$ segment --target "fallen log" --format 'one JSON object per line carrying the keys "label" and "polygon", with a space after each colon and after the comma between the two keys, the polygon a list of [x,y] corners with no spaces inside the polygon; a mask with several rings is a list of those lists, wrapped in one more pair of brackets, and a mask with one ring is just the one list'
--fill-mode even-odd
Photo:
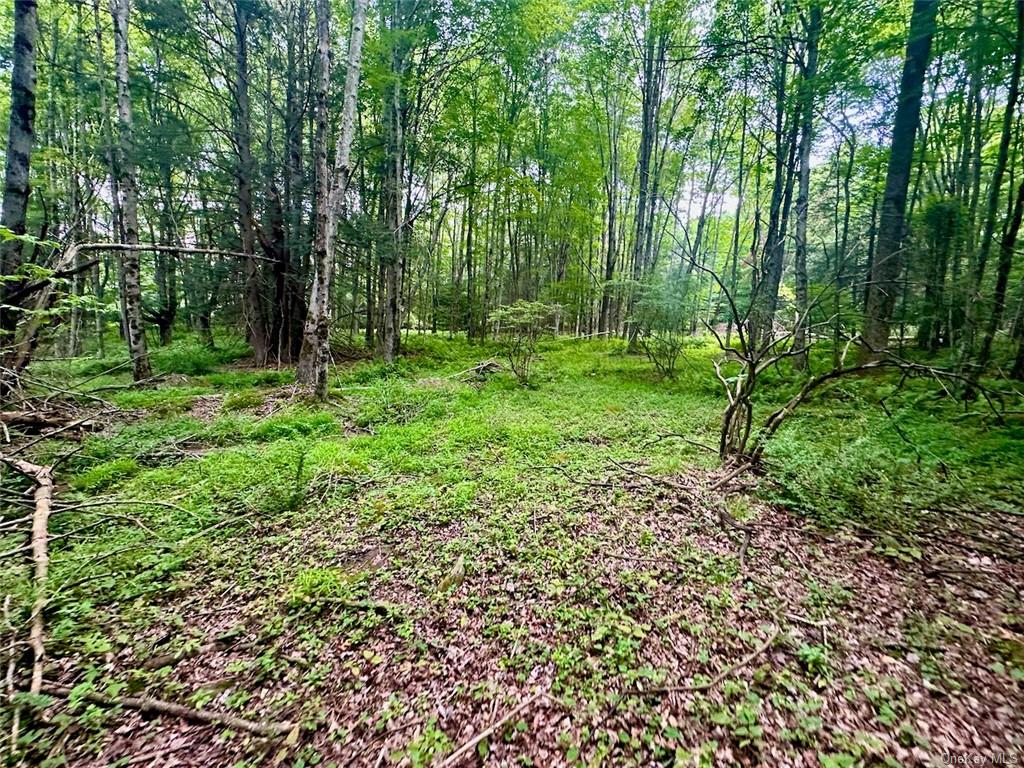
{"label": "fallen log", "polygon": [[0,425],[18,427],[24,433],[44,433],[43,438],[59,434],[72,429],[87,430],[93,430],[98,427],[90,415],[84,419],[37,411],[2,411],[0,415]]}
{"label": "fallen log", "polygon": [[490,375],[501,371],[505,368],[495,360],[485,360],[470,368],[450,375],[446,378],[462,381],[481,381],[486,379]]}
{"label": "fallen log", "polygon": [[0,414],[0,422],[14,426],[24,426],[40,428],[50,428],[63,426],[67,423],[67,419],[32,411],[2,411]]}

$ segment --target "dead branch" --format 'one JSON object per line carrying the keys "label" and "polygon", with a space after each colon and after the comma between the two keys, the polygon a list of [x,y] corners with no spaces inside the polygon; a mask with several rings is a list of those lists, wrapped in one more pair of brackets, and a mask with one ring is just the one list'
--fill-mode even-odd
{"label": "dead branch", "polygon": [[654,687],[632,692],[639,695],[647,695],[657,693],[684,692],[698,692],[711,689],[749,664],[767,650],[780,634],[782,630],[776,624],[765,640],[750,653],[733,664],[727,667],[706,683],[696,684]]}
{"label": "dead branch", "polygon": [[503,370],[503,366],[495,360],[485,360],[470,368],[450,375],[446,378],[462,381],[475,380],[483,380],[490,374],[499,372]]}
{"label": "dead branch", "polygon": [[644,444],[644,447],[648,447],[664,440],[671,439],[678,439],[688,444],[712,453],[718,453],[717,449],[704,443],[692,439],[684,435],[676,433],[666,433],[658,435]]}
{"label": "dead branch", "polygon": [[176,664],[184,660],[212,653],[223,649],[231,645],[236,639],[236,633],[227,633],[199,646],[189,649],[181,650],[174,653],[166,653],[151,657],[142,663],[142,669],[151,671]]}
{"label": "dead branch", "polygon": [[573,483],[592,487],[609,488],[615,487],[612,483],[591,481],[585,481],[571,475],[565,468],[555,465],[536,465],[529,468],[539,470],[552,470],[561,474]]}
{"label": "dead branch", "polygon": [[139,388],[156,383],[167,378],[169,374],[156,374],[138,381],[133,381],[125,383],[105,385],[91,389],[90,393],[125,390]]}
{"label": "dead branch", "polygon": [[531,706],[539,699],[548,697],[546,692],[538,692],[524,701],[497,721],[464,743],[447,757],[443,762],[439,764],[438,768],[452,768],[464,757],[472,753],[480,743],[486,740],[510,721]]}
{"label": "dead branch", "polygon": [[708,487],[709,492],[717,491],[725,486],[737,477],[753,467],[753,463],[741,463],[732,471]]}
{"label": "dead branch", "polygon": [[[231,715],[195,709],[174,703],[146,696],[142,697],[123,697],[107,696],[94,691],[86,691],[81,694],[82,699],[104,706],[118,706],[137,710],[141,712],[168,715],[195,722],[226,727],[268,737],[282,736],[296,729],[299,725],[289,722],[259,722]],[[40,692],[63,698],[70,698],[73,688],[57,684],[45,684]]]}
{"label": "dead branch", "polygon": [[80,428],[93,423],[99,413],[93,413],[81,418],[70,421],[50,432],[44,433],[27,443],[18,446],[11,454],[16,454],[22,452],[44,440],[73,429]]}
{"label": "dead branch", "polygon": [[11,753],[16,752],[20,729],[20,708],[14,704],[15,693],[14,676],[17,660],[16,650],[18,645],[17,632],[11,620],[10,611],[11,596],[7,594],[4,599],[3,610],[5,627],[10,633],[11,638],[7,651],[7,664],[5,682],[8,705],[11,709]]}
{"label": "dead branch", "polygon": [[43,676],[43,663],[45,655],[44,636],[45,627],[43,613],[47,603],[46,583],[48,574],[48,523],[51,507],[54,483],[51,467],[38,465],[0,455],[0,460],[35,482],[35,510],[32,521],[31,548],[35,568],[34,575],[36,594],[32,609],[29,643],[34,655],[30,692],[34,694],[39,693]]}
{"label": "dead branch", "polygon": [[30,427],[40,429],[61,427],[67,425],[68,419],[53,415],[48,415],[40,412],[21,410],[17,411],[0,411],[0,422],[11,426]]}

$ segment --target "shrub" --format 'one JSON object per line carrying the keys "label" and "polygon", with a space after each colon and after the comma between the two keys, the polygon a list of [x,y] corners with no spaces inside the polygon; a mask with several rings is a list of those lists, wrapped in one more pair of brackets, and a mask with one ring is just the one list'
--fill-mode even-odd
{"label": "shrub", "polygon": [[538,342],[546,330],[546,324],[554,308],[541,302],[519,301],[511,305],[500,308],[491,313],[490,320],[496,327],[496,334],[512,370],[520,384],[524,386],[528,385],[531,368],[536,356]]}

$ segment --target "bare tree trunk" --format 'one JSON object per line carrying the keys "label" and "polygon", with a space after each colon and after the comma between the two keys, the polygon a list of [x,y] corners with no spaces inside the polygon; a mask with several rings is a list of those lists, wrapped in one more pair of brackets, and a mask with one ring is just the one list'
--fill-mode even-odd
{"label": "bare tree trunk", "polygon": [[346,199],[351,173],[351,148],[354,137],[366,9],[366,0],[354,0],[353,13],[349,45],[340,136],[337,140],[333,179],[328,176],[327,161],[327,101],[330,78],[330,0],[318,0],[317,9],[318,46],[321,67],[318,93],[318,129],[316,159],[319,184],[317,217],[313,251],[314,275],[299,362],[296,374],[298,383],[312,387],[319,398],[326,398],[329,355],[329,338],[331,307],[330,292],[334,260],[333,254],[338,215],[346,215]]}
{"label": "bare tree trunk", "polygon": [[980,376],[990,359],[993,341],[1002,319],[1006,304],[1006,293],[1017,239],[1024,215],[1024,182],[1018,188],[1011,217],[1004,230],[1001,240],[996,282],[994,294],[994,305],[983,335],[979,355],[976,364],[976,375]]}
{"label": "bare tree trunk", "polygon": [[384,90],[383,116],[386,136],[385,166],[382,182],[382,213],[385,235],[378,241],[381,261],[379,292],[382,300],[378,348],[385,361],[391,363],[397,358],[401,342],[402,288],[404,275],[406,222],[403,209],[405,169],[405,151],[403,95],[403,81],[410,43],[403,32],[410,12],[407,8],[407,0],[396,0],[391,21],[390,74],[391,81]]}
{"label": "bare tree trunk", "polygon": [[[15,20],[13,65],[11,75],[11,105],[5,163],[5,183],[0,224],[17,235],[25,234],[26,213],[30,194],[29,183],[30,158],[34,132],[36,89],[36,43],[38,31],[36,0],[16,0],[14,6]],[[9,297],[21,287],[17,281],[4,281],[0,286],[0,350],[12,346],[14,332],[17,325],[18,312],[7,309]],[[0,243],[0,275],[7,276],[14,274],[22,264],[22,241],[14,239]],[[0,383],[0,393],[5,388]]]}
{"label": "bare tree trunk", "polygon": [[[115,74],[119,128],[118,163],[120,175],[119,182],[125,243],[132,245],[138,244],[138,210],[131,99],[129,88],[128,45],[128,28],[129,0],[110,0],[114,31],[115,53]],[[127,251],[121,261],[124,286],[125,325],[129,351],[132,361],[133,378],[137,381],[149,378],[152,374],[147,351],[142,315],[140,264],[137,252]]]}
{"label": "bare tree trunk", "polygon": [[[770,343],[773,335],[773,325],[784,264],[786,235],[789,213],[791,207],[799,120],[794,116],[791,120],[787,118],[787,86],[789,61],[788,42],[781,37],[784,30],[780,30],[775,46],[774,83],[775,98],[774,145],[774,168],[768,222],[760,269],[753,272],[751,324],[748,336],[749,343],[753,346]],[[780,24],[786,21],[782,17]]]}
{"label": "bare tree trunk", "polygon": [[[975,328],[979,321],[979,309],[981,305],[981,289],[987,262],[993,242],[1003,179],[1007,166],[1010,146],[1012,139],[1024,57],[1024,2],[1017,0],[1016,5],[1017,24],[1014,51],[1014,60],[995,169],[989,192],[989,197],[982,237],[974,272],[972,290],[966,307],[967,327],[963,339],[961,358],[963,363],[967,363]],[[992,341],[1004,310],[1008,276],[1018,229],[1020,225],[1020,195],[1024,190],[1024,186],[1018,194],[1016,209],[1002,238],[994,307],[982,341],[982,345],[976,364],[977,370],[974,376],[979,376],[990,358]]]}
{"label": "bare tree trunk", "polygon": [[798,316],[794,340],[795,355],[794,364],[799,371],[807,368],[807,353],[805,348],[807,344],[808,310],[807,239],[811,153],[813,138],[814,94],[818,55],[818,46],[822,20],[821,8],[815,4],[810,10],[807,26],[807,42],[806,59],[803,75],[803,98],[801,104],[801,125],[800,129],[798,194],[796,209],[795,242],[795,297]]}
{"label": "bare tree trunk", "polygon": [[255,361],[258,366],[266,365],[269,353],[269,344],[266,313],[262,289],[262,278],[258,262],[254,257],[256,239],[252,190],[252,181],[254,165],[251,148],[251,129],[249,87],[248,44],[249,14],[245,0],[234,0],[235,38],[235,79],[233,84],[235,144],[238,157],[237,179],[239,206],[239,229],[242,252],[250,255],[245,265],[244,309],[247,339],[253,348]]}
{"label": "bare tree trunk", "polygon": [[884,195],[881,207],[877,240],[867,289],[865,322],[863,332],[864,344],[859,352],[861,364],[879,359],[888,348],[889,328],[904,260],[902,244],[907,196],[916,135],[919,122],[924,79],[929,60],[939,0],[915,0],[909,28],[907,47],[896,112]]}

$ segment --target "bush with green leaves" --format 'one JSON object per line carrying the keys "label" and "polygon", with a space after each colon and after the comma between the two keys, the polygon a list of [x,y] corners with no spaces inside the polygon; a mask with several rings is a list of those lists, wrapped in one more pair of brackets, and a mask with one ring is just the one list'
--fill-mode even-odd
{"label": "bush with green leaves", "polygon": [[490,320],[495,327],[495,332],[504,354],[517,380],[524,386],[528,385],[530,373],[535,360],[539,341],[547,332],[547,325],[556,307],[540,302],[531,302],[520,300],[511,305],[499,308],[491,313]]}
{"label": "bush with green leaves", "polygon": [[648,358],[662,376],[669,379],[674,379],[677,365],[689,346],[699,346],[704,343],[702,339],[693,335],[696,308],[688,305],[687,279],[678,277],[661,280],[644,286],[634,310],[633,320],[637,328],[637,340]]}

